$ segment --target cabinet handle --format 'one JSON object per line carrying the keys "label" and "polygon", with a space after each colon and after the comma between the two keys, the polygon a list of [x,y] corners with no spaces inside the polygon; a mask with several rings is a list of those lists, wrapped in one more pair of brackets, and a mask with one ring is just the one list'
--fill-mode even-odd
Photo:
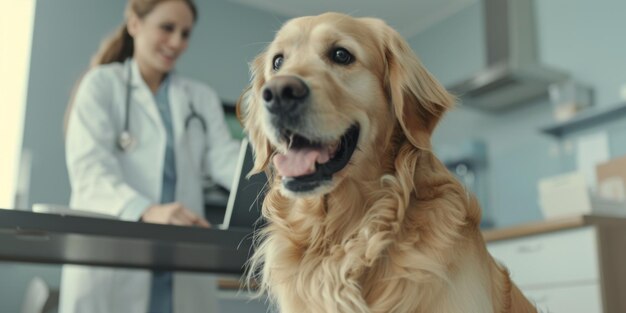
{"label": "cabinet handle", "polygon": [[48,241],[51,239],[50,238],[49,234],[45,231],[29,229],[25,229],[17,228],[14,232],[15,237],[22,240],[31,241]]}
{"label": "cabinet handle", "polygon": [[542,244],[538,243],[536,244],[532,244],[522,245],[518,246],[517,251],[519,253],[535,253],[540,251],[543,249]]}

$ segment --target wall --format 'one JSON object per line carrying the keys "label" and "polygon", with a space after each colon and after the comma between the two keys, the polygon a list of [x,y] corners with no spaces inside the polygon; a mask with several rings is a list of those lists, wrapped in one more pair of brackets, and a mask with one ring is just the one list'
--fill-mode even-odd
{"label": "wall", "polygon": [[[470,139],[478,138],[486,142],[488,147],[489,170],[488,175],[490,197],[486,201],[496,226],[505,226],[538,220],[542,218],[538,203],[537,181],[541,178],[576,169],[575,149],[577,137],[599,131],[608,131],[611,157],[626,154],[626,143],[622,139],[626,134],[626,121],[622,119],[573,134],[561,141],[541,134],[538,129],[553,122],[551,105],[545,97],[505,113],[494,115],[461,106],[446,116],[434,134],[434,146],[458,145]],[[626,83],[626,41],[620,39],[626,26],[626,20],[620,17],[626,10],[626,2],[617,0],[605,0],[593,2],[582,0],[535,0],[535,7],[539,40],[539,58],[545,64],[568,71],[575,79],[590,85],[595,89],[597,107],[619,104],[619,86]],[[477,3],[447,20],[428,29],[409,40],[427,68],[445,85],[467,76],[485,64],[480,4]]]}

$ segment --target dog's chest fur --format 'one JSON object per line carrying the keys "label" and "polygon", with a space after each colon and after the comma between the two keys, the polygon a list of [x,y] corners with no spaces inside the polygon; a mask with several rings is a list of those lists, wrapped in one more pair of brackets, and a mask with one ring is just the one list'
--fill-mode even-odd
{"label": "dog's chest fur", "polygon": [[[299,202],[290,207],[296,212],[283,217],[291,221],[289,228],[275,228],[268,240],[272,248],[267,249],[265,274],[271,287],[271,293],[276,297],[282,312],[293,312],[307,308],[309,312],[349,313],[353,312],[420,313],[493,312],[489,306],[489,292],[471,285],[471,278],[453,274],[460,269],[452,269],[438,260],[450,260],[454,249],[443,250],[423,240],[433,240],[429,237],[422,238],[419,231],[403,229],[406,220],[398,221],[397,208],[375,202],[369,206],[355,198],[351,200],[362,208],[346,208],[336,205],[345,201],[332,199],[315,203]],[[467,268],[461,273],[476,273],[480,266],[472,263],[472,258],[465,258]],[[424,218],[421,214],[408,214],[406,218],[417,219]],[[344,215],[334,224],[333,214]],[[447,248],[460,248],[461,241]],[[445,287],[449,284],[456,286],[454,290]],[[339,221],[351,221],[345,224],[338,225]],[[340,207],[343,212],[332,212]],[[356,222],[354,218],[361,218],[362,222]],[[355,191],[360,188],[347,186]],[[385,201],[384,194],[379,201]],[[298,217],[298,211],[304,214]]]}
{"label": "dog's chest fur", "polygon": [[[273,292],[277,297],[282,312],[293,312],[296,308],[302,312],[310,312],[349,313],[353,312],[408,313],[429,313],[492,312],[489,291],[475,285],[473,275],[479,276],[477,268],[470,264],[457,275],[451,276],[445,267],[430,257],[416,250],[396,244],[391,245],[374,260],[368,260],[367,254],[358,254],[350,248],[355,243],[349,242],[344,246],[335,245],[325,251],[313,249],[303,250],[292,246],[273,256],[268,256],[269,260],[276,259],[289,260],[291,272],[281,271],[271,274],[272,280]],[[455,286],[454,291],[444,287],[448,284]],[[276,241],[284,243],[287,237]],[[307,307],[307,311],[300,310]]]}

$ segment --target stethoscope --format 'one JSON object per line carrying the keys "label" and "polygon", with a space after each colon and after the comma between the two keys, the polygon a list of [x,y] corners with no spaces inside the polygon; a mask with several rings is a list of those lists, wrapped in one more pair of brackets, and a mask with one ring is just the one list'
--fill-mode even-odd
{"label": "stethoscope", "polygon": [[[132,67],[130,66],[130,62],[127,62],[127,81],[126,88],[125,111],[124,127],[117,140],[117,146],[120,151],[127,152],[135,145],[137,140],[132,135],[129,130],[130,101],[132,92],[131,93],[132,85],[131,87],[132,75]],[[188,103],[190,112],[185,119],[185,130],[188,130],[191,123],[195,118],[199,122],[205,136],[207,132],[207,127],[205,119],[199,114],[197,112],[191,100]]]}

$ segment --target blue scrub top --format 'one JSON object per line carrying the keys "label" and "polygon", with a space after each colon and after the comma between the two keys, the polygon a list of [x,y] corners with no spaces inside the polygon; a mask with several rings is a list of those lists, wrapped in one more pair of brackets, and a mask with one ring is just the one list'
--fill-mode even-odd
{"label": "blue scrub top", "polygon": [[[155,95],[155,100],[166,131],[166,144],[161,201],[162,204],[175,202],[176,178],[177,180],[175,162],[173,126],[169,100],[169,94],[168,90],[170,77],[168,75],[161,84]],[[148,313],[172,313],[173,309],[173,277],[172,272],[164,271],[153,271],[153,275],[150,296]]]}

